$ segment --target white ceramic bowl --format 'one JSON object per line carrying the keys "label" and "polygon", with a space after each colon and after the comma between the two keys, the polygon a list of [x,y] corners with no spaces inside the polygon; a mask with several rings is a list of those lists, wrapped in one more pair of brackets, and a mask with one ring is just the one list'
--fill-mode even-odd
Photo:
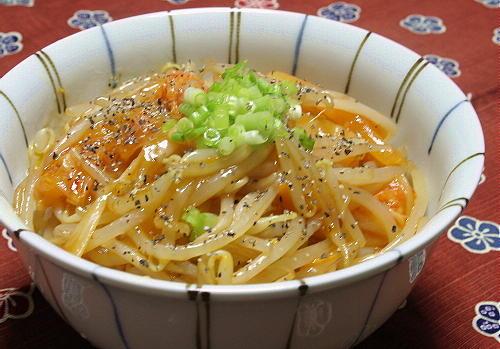
{"label": "white ceramic bowl", "polygon": [[[33,279],[45,297],[63,318],[95,346],[105,348],[150,348],[160,344],[166,348],[345,348],[361,341],[387,320],[407,296],[422,268],[431,245],[464,208],[478,183],[483,163],[484,144],[480,123],[469,101],[456,85],[437,69],[417,54],[381,36],[356,27],[304,14],[277,11],[210,8],[155,13],[121,20],[81,32],[59,41],[30,56],[0,80],[0,222],[8,228]],[[32,232],[26,231],[10,206],[15,185],[24,177],[27,166],[26,143],[50,116],[69,105],[86,101],[106,91],[111,80],[122,80],[159,69],[167,61],[184,62],[189,59],[199,62],[204,57],[227,63],[245,59],[260,71],[280,70],[291,73],[336,90],[345,91],[366,104],[398,121],[399,133],[395,143],[408,145],[409,156],[426,174],[430,190],[429,221],[415,237],[380,257],[340,271],[299,281],[243,286],[198,286],[149,279],[101,267],[65,252]]]}

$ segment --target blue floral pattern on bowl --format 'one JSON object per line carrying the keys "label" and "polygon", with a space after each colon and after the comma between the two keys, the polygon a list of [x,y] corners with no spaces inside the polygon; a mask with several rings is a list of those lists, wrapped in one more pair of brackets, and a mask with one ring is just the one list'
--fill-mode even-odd
{"label": "blue floral pattern on bowl", "polygon": [[492,42],[496,44],[496,45],[500,45],[500,27],[493,29],[493,31]]}
{"label": "blue floral pattern on bowl", "polygon": [[23,47],[22,42],[22,35],[17,32],[8,32],[6,33],[0,32],[0,59],[4,56],[13,54],[17,53],[21,51]]}
{"label": "blue floral pattern on bowl", "polygon": [[493,222],[479,220],[473,217],[463,216],[459,218],[448,232],[448,238],[452,241],[459,243],[467,250],[472,253],[483,254],[491,251],[500,250],[500,237],[498,224]]}
{"label": "blue floral pattern on bowl", "polygon": [[342,2],[334,2],[327,6],[322,8],[318,9],[317,14],[318,16],[341,22],[353,22],[359,19],[361,11],[360,7],[356,5]]}
{"label": "blue floral pattern on bowl", "polygon": [[425,59],[434,65],[448,76],[454,78],[455,78],[461,75],[461,71],[459,68],[459,63],[451,58],[441,57],[437,55],[429,54],[424,56]]}
{"label": "blue floral pattern on bowl", "polygon": [[473,328],[480,333],[486,336],[493,337],[500,341],[500,310],[499,303],[492,301],[479,302],[481,303],[476,304],[475,309],[476,315],[472,322]]}
{"label": "blue floral pattern on bowl", "polygon": [[480,3],[487,7],[492,8],[500,8],[500,0],[475,0],[475,1]]}
{"label": "blue floral pattern on bowl", "polygon": [[405,28],[414,33],[419,34],[440,34],[446,32],[446,27],[441,19],[437,17],[420,15],[421,14],[412,14],[400,21],[400,25]]}
{"label": "blue floral pattern on bowl", "polygon": [[34,0],[0,0],[0,5],[11,6],[25,6],[30,7],[34,6]]}
{"label": "blue floral pattern on bowl", "polygon": [[112,21],[112,19],[109,15],[107,11],[99,10],[94,11],[88,10],[80,10],[75,12],[73,16],[69,18],[67,22],[69,26],[82,30],[104,24],[108,22]]}

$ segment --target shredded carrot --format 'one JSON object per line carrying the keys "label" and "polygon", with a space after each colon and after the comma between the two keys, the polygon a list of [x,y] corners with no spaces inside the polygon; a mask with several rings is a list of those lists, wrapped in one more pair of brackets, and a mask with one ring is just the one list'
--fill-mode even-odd
{"label": "shredded carrot", "polygon": [[376,199],[385,205],[390,209],[402,214],[406,213],[406,204],[405,188],[397,178],[395,178],[381,189],[379,192],[374,195]]}
{"label": "shredded carrot", "polygon": [[179,105],[182,104],[184,92],[188,87],[204,88],[203,81],[198,76],[193,73],[179,70],[175,70],[166,76],[164,81],[161,85],[158,98],[165,104],[170,111],[170,114],[175,118],[179,119],[184,116],[178,109]]}
{"label": "shredded carrot", "polygon": [[285,209],[292,211],[294,211],[295,207],[292,200],[291,195],[290,189],[287,183],[280,183],[279,188],[277,199],[280,201],[280,205]]}

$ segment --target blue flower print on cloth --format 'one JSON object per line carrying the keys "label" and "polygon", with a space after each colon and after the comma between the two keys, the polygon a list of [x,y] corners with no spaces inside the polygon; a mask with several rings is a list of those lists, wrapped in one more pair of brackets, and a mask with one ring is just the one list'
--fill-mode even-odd
{"label": "blue flower print on cloth", "polygon": [[17,32],[8,32],[6,33],[0,32],[0,59],[4,56],[13,54],[17,53],[21,51],[23,47],[22,42],[22,35]]}
{"label": "blue flower print on cloth", "polygon": [[448,232],[448,238],[452,241],[459,243],[467,250],[472,253],[483,254],[496,250],[496,251],[500,250],[500,244],[499,227],[497,223],[479,220],[473,217],[463,216],[459,218]]}
{"label": "blue flower print on cloth", "polygon": [[429,54],[424,56],[425,59],[434,65],[448,76],[454,78],[455,78],[461,75],[461,72],[459,68],[459,63],[451,58],[441,57],[433,54]]}
{"label": "blue flower print on cloth", "polygon": [[67,22],[69,26],[82,30],[104,24],[108,22],[112,21],[112,19],[106,11],[100,10],[93,11],[89,10],[80,10],[75,12],[73,16],[69,18]]}
{"label": "blue flower print on cloth", "polygon": [[500,26],[499,28],[495,28],[493,31],[493,35],[492,40],[496,45],[500,45]]}
{"label": "blue flower print on cloth", "polygon": [[405,28],[414,33],[419,34],[440,34],[446,32],[446,27],[441,19],[437,17],[420,15],[421,14],[413,14],[408,16],[404,19],[400,21],[400,25]]}
{"label": "blue flower print on cloth", "polygon": [[175,5],[179,5],[187,3],[190,0],[163,0],[166,1],[170,3]]}
{"label": "blue flower print on cloth", "polygon": [[475,309],[476,315],[473,320],[472,323],[473,328],[480,333],[486,336],[494,337],[498,341],[500,341],[500,303],[492,301],[479,302],[481,303],[476,304]]}
{"label": "blue flower print on cloth", "polygon": [[500,0],[475,0],[475,1],[480,3],[487,7],[492,8],[500,8]]}
{"label": "blue flower print on cloth", "polygon": [[30,7],[34,6],[34,0],[0,0],[0,5],[11,6],[25,6]]}
{"label": "blue flower print on cloth", "polygon": [[322,8],[318,9],[317,14],[318,16],[341,22],[353,22],[359,19],[361,11],[360,7],[356,5],[342,2],[334,2],[327,6]]}

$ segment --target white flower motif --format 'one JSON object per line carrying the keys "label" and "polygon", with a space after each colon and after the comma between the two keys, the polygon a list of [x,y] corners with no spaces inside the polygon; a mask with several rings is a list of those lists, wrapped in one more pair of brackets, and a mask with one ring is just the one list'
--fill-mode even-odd
{"label": "white flower motif", "polygon": [[299,335],[305,337],[314,337],[319,336],[330,322],[332,318],[332,304],[319,298],[312,298],[301,302],[298,312],[297,326]]}
{"label": "white flower motif", "polygon": [[437,55],[429,54],[424,56],[425,59],[434,65],[449,77],[454,78],[461,76],[461,71],[459,68],[459,63],[451,58],[441,57]]}
{"label": "white flower motif", "polygon": [[446,27],[441,19],[437,17],[420,15],[421,14],[412,14],[400,21],[400,26],[414,33],[419,34],[440,34],[446,32]]}
{"label": "white flower motif", "polygon": [[498,27],[493,30],[492,42],[497,45],[500,45],[500,27]]}
{"label": "white flower motif", "polygon": [[19,289],[13,288],[0,289],[0,324],[10,319],[22,319],[27,317],[32,314],[34,308],[34,304],[32,296],[34,289],[34,284],[31,284],[27,292],[24,292]]}
{"label": "white flower motif", "polygon": [[234,2],[234,6],[240,8],[254,8],[273,9],[277,9],[279,8],[279,4],[277,0],[237,0]]}
{"label": "white flower motif", "polygon": [[480,3],[489,8],[500,8],[500,0],[475,0],[475,1]]}
{"label": "white flower motif", "polygon": [[7,241],[7,245],[9,249],[15,252],[17,252],[17,248],[15,247],[12,239],[8,233],[7,229],[5,228],[4,227],[1,233],[1,234]]}
{"label": "white flower motif", "polygon": [[34,6],[34,0],[0,0],[0,5],[11,6],[25,6],[30,7]]}
{"label": "white flower motif", "polygon": [[413,283],[421,272],[424,266],[426,259],[426,251],[424,248],[423,250],[409,258],[409,279],[410,283]]}
{"label": "white flower motif", "polygon": [[76,28],[82,30],[104,24],[108,22],[112,21],[112,17],[109,15],[107,11],[99,10],[92,11],[90,10],[80,10],[75,12],[73,16],[69,18],[67,22],[70,27]]}
{"label": "white flower motif", "polygon": [[353,22],[359,19],[361,11],[360,7],[356,5],[342,2],[335,2],[325,7],[319,8],[317,12],[318,16],[341,22]]}
{"label": "white flower motif", "polygon": [[83,296],[85,288],[89,286],[82,283],[75,277],[68,273],[64,273],[62,283],[62,301],[65,307],[73,313],[83,319],[87,319],[89,316],[89,312],[87,307],[83,301]]}
{"label": "white flower motif", "polygon": [[500,250],[500,243],[499,224],[492,222],[479,220],[473,217],[465,216],[461,216],[448,231],[447,235],[450,240],[459,243],[467,250],[472,253],[483,254],[492,251],[496,251]]}

